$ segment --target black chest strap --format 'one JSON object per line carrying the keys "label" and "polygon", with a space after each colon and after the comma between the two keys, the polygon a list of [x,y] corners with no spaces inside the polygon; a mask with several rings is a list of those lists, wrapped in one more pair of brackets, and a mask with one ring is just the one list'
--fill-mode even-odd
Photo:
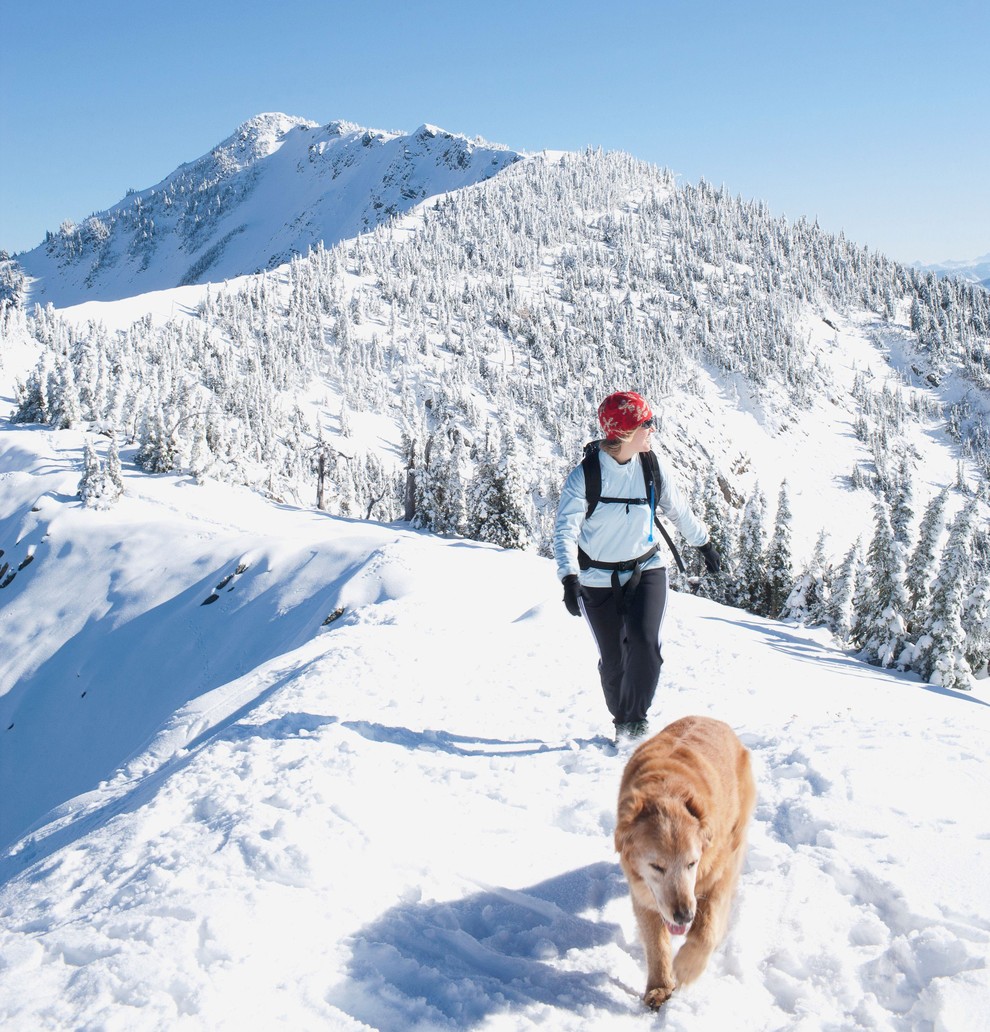
{"label": "black chest strap", "polygon": [[[662,480],[656,455],[651,451],[640,453],[647,498],[615,498],[601,495],[602,483],[600,456],[600,441],[592,441],[585,446],[582,467],[584,472],[587,507],[585,519],[589,519],[599,503],[625,504],[628,514],[630,505],[653,504],[652,519],[671,551],[678,569],[683,574],[686,570],[678,550],[668,532],[656,513],[656,502],[662,491]],[[612,569],[623,569],[615,566],[594,564],[579,547],[578,556],[580,569],[590,568],[581,564],[582,557],[597,568]],[[657,545],[638,559],[630,560],[626,570],[634,569],[635,564],[642,562],[657,552]]]}

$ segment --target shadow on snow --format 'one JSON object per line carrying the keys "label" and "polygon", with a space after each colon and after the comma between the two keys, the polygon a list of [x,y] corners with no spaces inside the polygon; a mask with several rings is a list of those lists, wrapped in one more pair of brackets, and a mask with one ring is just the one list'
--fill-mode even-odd
{"label": "shadow on snow", "polygon": [[774,625],[743,619],[731,620],[721,617],[706,617],[706,619],[744,627],[768,640],[770,647],[799,659],[812,661],[817,664],[841,667],[844,672],[853,676],[874,678],[882,674],[916,688],[956,700],[986,706],[990,703],[975,697],[969,693],[926,683],[920,680],[917,674],[873,665],[857,658],[855,653],[827,647],[788,631],[786,624]]}
{"label": "shadow on snow", "polygon": [[489,1016],[539,1005],[562,1007],[574,1012],[591,1009],[628,1014],[639,994],[605,970],[567,970],[560,958],[573,959],[573,951],[591,950],[615,942],[623,945],[620,927],[597,920],[594,912],[628,891],[619,865],[602,862],[571,871],[521,891],[493,887],[456,902],[403,903],[393,908],[352,937],[348,978],[328,995],[328,1003],[382,1032],[403,1032],[420,1024],[437,1028],[466,1029],[483,1023]]}

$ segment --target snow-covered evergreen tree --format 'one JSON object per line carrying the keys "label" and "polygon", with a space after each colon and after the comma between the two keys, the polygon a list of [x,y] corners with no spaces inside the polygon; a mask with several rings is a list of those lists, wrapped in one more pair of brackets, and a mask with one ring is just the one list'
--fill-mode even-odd
{"label": "snow-covered evergreen tree", "polygon": [[852,635],[854,600],[858,582],[861,586],[861,590],[869,588],[862,555],[862,541],[858,540],[847,553],[833,579],[831,591],[826,606],[825,623],[838,640],[844,642],[848,641]]}
{"label": "snow-covered evergreen tree", "polygon": [[919,527],[917,539],[909,560],[905,579],[909,633],[918,638],[929,621],[928,611],[939,541],[943,530],[945,509],[948,497],[948,490],[943,490],[933,497],[926,508]]}
{"label": "snow-covered evergreen tree", "polygon": [[135,460],[137,465],[150,473],[159,473],[168,472],[178,468],[178,441],[177,436],[178,424],[172,429],[167,428],[162,405],[158,404],[146,416],[142,424],[139,441],[139,447]]}
{"label": "snow-covered evergreen tree", "polygon": [[88,438],[84,444],[83,473],[76,492],[83,505],[89,508],[107,509],[111,507],[124,492],[124,487],[118,451],[114,439],[110,440],[106,462],[101,462],[92,443]]}
{"label": "snow-covered evergreen tree", "polygon": [[902,458],[898,470],[891,505],[890,521],[895,541],[906,547],[909,546],[911,527],[914,515],[912,506],[913,494],[913,484],[910,469],[906,459]]}
{"label": "snow-covered evergreen tree", "polygon": [[739,529],[737,551],[738,557],[735,594],[735,604],[758,615],[767,615],[767,571],[765,545],[766,523],[766,500],[758,484],[745,506]]}
{"label": "snow-covered evergreen tree", "polygon": [[792,516],[788,497],[786,480],[781,485],[778,497],[778,504],[773,533],[767,552],[766,563],[767,577],[766,592],[766,615],[776,618],[780,615],[786,604],[794,582],[791,546],[791,524]]}
{"label": "snow-covered evergreen tree", "polygon": [[875,531],[867,556],[870,586],[868,598],[859,600],[866,607],[857,620],[858,645],[867,661],[885,667],[903,663],[905,648],[908,644],[906,615],[908,604],[904,578],[905,550],[903,545],[895,539],[886,508],[882,502],[874,506]]}
{"label": "snow-covered evergreen tree", "polygon": [[351,421],[350,409],[345,399],[341,403],[339,420],[341,437],[350,438],[353,432]]}
{"label": "snow-covered evergreen tree", "polygon": [[105,494],[109,499],[111,504],[124,494],[125,489],[118,447],[115,436],[111,436],[108,446],[105,467]]}
{"label": "snow-covered evergreen tree", "polygon": [[914,656],[914,665],[923,678],[934,684],[949,688],[970,690],[973,671],[967,658],[967,635],[963,625],[964,606],[973,585],[971,552],[976,505],[975,498],[962,508],[953,522],[941,559],[933,587],[927,633],[919,643]]}
{"label": "snow-covered evergreen tree", "polygon": [[830,589],[831,573],[826,554],[826,533],[823,529],[819,534],[813,554],[807,566],[797,578],[784,606],[782,618],[794,620],[814,626],[818,626],[826,622]]}
{"label": "snow-covered evergreen tree", "polygon": [[460,432],[447,425],[429,435],[424,449],[423,466],[416,471],[416,507],[415,524],[441,534],[457,535],[463,532],[466,514],[463,445]]}
{"label": "snow-covered evergreen tree", "polygon": [[964,655],[969,668],[975,677],[984,679],[990,676],[990,594],[990,567],[983,566],[980,576],[975,577],[969,592],[963,601],[963,610],[961,619],[965,633],[965,647]]}
{"label": "snow-covered evergreen tree", "polygon": [[52,356],[49,351],[43,350],[36,366],[29,373],[24,384],[18,383],[17,390],[18,405],[14,412],[12,420],[19,423],[51,423],[53,412],[48,395],[48,388],[51,371]]}
{"label": "snow-covered evergreen tree", "polygon": [[865,559],[858,556],[852,570],[852,592],[848,639],[855,648],[862,651],[870,640],[873,629],[873,613],[874,593],[869,568]]}
{"label": "snow-covered evergreen tree", "polygon": [[729,508],[719,482],[717,469],[710,467],[703,483],[701,501],[694,509],[708,528],[711,543],[720,557],[721,567],[717,573],[707,572],[699,556],[697,560],[697,572],[704,575],[704,593],[716,602],[732,604],[736,562],[734,542],[734,530]]}
{"label": "snow-covered evergreen tree", "polygon": [[95,449],[91,441],[87,439],[84,444],[83,471],[77,490],[77,495],[85,507],[95,507],[101,491],[102,471],[101,464]]}
{"label": "snow-covered evergreen tree", "polygon": [[517,468],[518,461],[513,437],[510,433],[504,436],[493,434],[485,444],[485,452],[468,487],[466,503],[466,532],[469,537],[508,548],[525,549],[531,541],[531,533],[528,525],[523,487]]}
{"label": "snow-covered evergreen tree", "polygon": [[206,478],[214,461],[207,439],[205,419],[201,414],[197,414],[193,421],[192,438],[189,444],[189,455],[187,466],[189,471],[198,482]]}

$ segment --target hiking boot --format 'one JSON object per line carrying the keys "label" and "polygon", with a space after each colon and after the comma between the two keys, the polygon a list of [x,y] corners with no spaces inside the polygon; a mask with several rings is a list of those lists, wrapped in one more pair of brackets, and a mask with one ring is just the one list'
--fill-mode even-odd
{"label": "hiking boot", "polygon": [[624,739],[632,741],[644,738],[649,734],[649,727],[648,720],[642,720],[615,724],[616,734],[617,741]]}

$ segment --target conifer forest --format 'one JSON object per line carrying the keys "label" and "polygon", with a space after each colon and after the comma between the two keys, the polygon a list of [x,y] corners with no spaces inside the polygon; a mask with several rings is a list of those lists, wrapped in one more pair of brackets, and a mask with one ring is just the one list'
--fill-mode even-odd
{"label": "conifer forest", "polygon": [[[589,152],[517,161],[480,184],[443,195],[356,238],[300,256],[275,270],[207,289],[197,312],[157,323],[147,316],[124,331],[69,323],[50,306],[27,311],[13,297],[2,303],[0,337],[16,326],[41,343],[41,358],[18,392],[17,421],[92,430],[79,488],[85,505],[108,506],[119,496],[122,460],[153,474],[175,472],[251,485],[278,500],[362,519],[406,520],[434,532],[549,554],[558,487],[595,433],[595,406],[611,390],[635,388],[658,403],[657,446],[669,456],[724,561],[720,574],[703,580],[703,590],[716,600],[754,613],[824,626],[871,663],[916,671],[924,679],[950,688],[986,669],[990,647],[990,293],[979,287],[907,268],[805,221],[791,222],[707,184],[679,185],[671,173],[619,153]],[[874,519],[857,541],[838,541],[825,523],[811,556],[793,554],[786,469],[778,482],[741,487],[745,456],[709,455],[676,412],[712,382],[743,404],[764,424],[784,434],[791,414],[824,397],[849,409],[857,437],[873,459],[849,470],[847,490],[869,496]],[[852,319],[874,340],[909,358],[884,381],[862,375],[851,392],[836,383],[822,355],[822,329]],[[921,506],[913,496],[914,457],[904,429],[918,423],[935,427],[958,446],[956,483]],[[380,448],[368,448],[352,424],[370,415],[390,428]],[[963,388],[950,395],[940,388],[950,380]]]}

